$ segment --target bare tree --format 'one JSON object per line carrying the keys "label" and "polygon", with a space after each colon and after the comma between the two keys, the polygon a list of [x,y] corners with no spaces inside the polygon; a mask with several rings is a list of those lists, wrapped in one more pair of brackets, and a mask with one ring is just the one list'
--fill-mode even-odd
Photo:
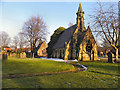
{"label": "bare tree", "polygon": [[27,41],[24,36],[24,33],[23,32],[19,32],[18,35],[18,42],[19,40],[18,44],[20,48],[20,52],[22,52],[22,48],[26,46],[27,45]]}
{"label": "bare tree", "polygon": [[111,47],[111,46],[108,41],[108,40],[105,39],[107,38],[102,38],[102,42],[101,46],[104,47],[109,48],[107,47]]}
{"label": "bare tree", "polygon": [[40,40],[46,40],[48,32],[47,33],[46,25],[42,18],[38,16],[36,16],[38,17],[32,16],[29,20],[24,23],[23,30],[25,36],[30,44],[31,48],[31,52],[34,58],[34,54],[37,46]]}
{"label": "bare tree", "polygon": [[117,10],[115,6],[119,6],[117,5],[109,5],[109,6],[108,10],[106,6],[105,9],[101,3],[98,3],[99,8],[95,11],[97,12],[93,14],[95,15],[91,15],[92,20],[94,21],[94,25],[97,30],[95,31],[100,32],[104,35],[104,36],[108,42],[116,51],[116,60],[118,60],[118,52],[119,44],[118,46],[119,34],[118,36],[119,30],[119,26],[120,28],[119,23]]}
{"label": "bare tree", "polygon": [[19,44],[19,40],[18,36],[14,36],[13,41],[13,46],[15,50],[15,52],[17,52],[17,48]]}
{"label": "bare tree", "polygon": [[68,25],[69,27],[74,25],[73,24],[72,22],[71,22],[70,21]]}
{"label": "bare tree", "polygon": [[4,31],[0,32],[0,46],[9,45],[10,41],[10,38],[8,34]]}
{"label": "bare tree", "polygon": [[107,38],[102,38],[102,44],[101,45],[105,51],[104,53],[106,53],[106,52],[110,47],[111,49],[111,46],[108,41],[108,40],[105,39]]}

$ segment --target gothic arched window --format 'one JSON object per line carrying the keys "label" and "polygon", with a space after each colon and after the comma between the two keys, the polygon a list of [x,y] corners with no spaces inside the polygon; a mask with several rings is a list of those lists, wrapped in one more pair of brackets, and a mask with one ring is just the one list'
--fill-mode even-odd
{"label": "gothic arched window", "polygon": [[87,43],[86,47],[86,51],[91,52],[92,48],[92,42],[91,44],[90,39]]}

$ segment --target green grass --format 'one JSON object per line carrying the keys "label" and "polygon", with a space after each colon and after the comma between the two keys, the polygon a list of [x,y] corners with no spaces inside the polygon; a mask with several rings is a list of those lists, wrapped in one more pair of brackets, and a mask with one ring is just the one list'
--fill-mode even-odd
{"label": "green grass", "polygon": [[[76,73],[67,73],[55,75],[43,76],[38,76],[22,78],[8,79],[4,79],[2,83],[3,83],[3,88],[118,88],[119,86],[118,81],[119,75],[118,68],[119,64],[115,63],[116,64],[111,63],[95,62],[80,62],[80,64],[82,64],[88,68],[88,70],[87,71],[83,71]],[[63,67],[67,65],[66,63],[62,63],[58,62],[50,61],[45,60],[45,62],[43,60],[39,60],[44,63],[45,63],[44,65],[46,66],[48,65],[45,65],[47,62],[52,63],[54,63],[55,67],[60,64],[60,65],[63,64],[62,68]],[[27,62],[29,63],[33,63],[32,59],[31,61]],[[70,67],[69,69],[71,69],[71,66],[72,65],[66,67]],[[36,61],[33,62],[37,62],[39,61],[37,59]],[[11,60],[9,61],[13,61],[15,60]],[[55,68],[54,68],[55,70],[57,69]],[[42,71],[44,71],[43,69]]]}
{"label": "green grass", "polygon": [[39,59],[35,58],[33,59],[27,58],[23,59],[17,58],[10,58],[6,61],[3,61],[2,63],[2,67],[3,73],[2,71],[3,76],[10,74],[17,74],[32,73],[36,73],[49,72],[53,72],[67,70],[73,69],[75,68],[71,65],[67,64],[63,62],[59,62],[47,60]]}
{"label": "green grass", "polygon": [[80,62],[80,64],[82,64],[87,67],[88,67],[88,71],[87,69],[88,72],[99,73],[103,73],[107,75],[107,74],[112,75],[118,75],[119,73],[118,66],[120,65],[117,63],[106,63],[100,62],[96,61],[98,62]]}

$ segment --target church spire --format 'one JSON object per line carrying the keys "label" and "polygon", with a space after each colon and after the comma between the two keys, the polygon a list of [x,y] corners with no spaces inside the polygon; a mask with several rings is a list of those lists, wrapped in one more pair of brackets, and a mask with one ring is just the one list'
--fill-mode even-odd
{"label": "church spire", "polygon": [[85,30],[84,21],[84,16],[83,18],[84,13],[82,9],[81,2],[79,5],[78,12],[76,13],[77,15],[77,26],[79,30],[80,28],[80,31],[84,31]]}
{"label": "church spire", "polygon": [[78,12],[83,12],[82,8],[81,3],[79,5]]}

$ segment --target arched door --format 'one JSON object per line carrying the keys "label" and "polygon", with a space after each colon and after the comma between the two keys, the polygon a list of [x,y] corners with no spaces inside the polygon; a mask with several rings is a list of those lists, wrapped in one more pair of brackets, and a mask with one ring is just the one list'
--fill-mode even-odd
{"label": "arched door", "polygon": [[91,55],[91,51],[93,47],[92,46],[92,42],[91,44],[90,39],[87,43],[86,47],[86,51],[90,58],[90,60],[92,60]]}

